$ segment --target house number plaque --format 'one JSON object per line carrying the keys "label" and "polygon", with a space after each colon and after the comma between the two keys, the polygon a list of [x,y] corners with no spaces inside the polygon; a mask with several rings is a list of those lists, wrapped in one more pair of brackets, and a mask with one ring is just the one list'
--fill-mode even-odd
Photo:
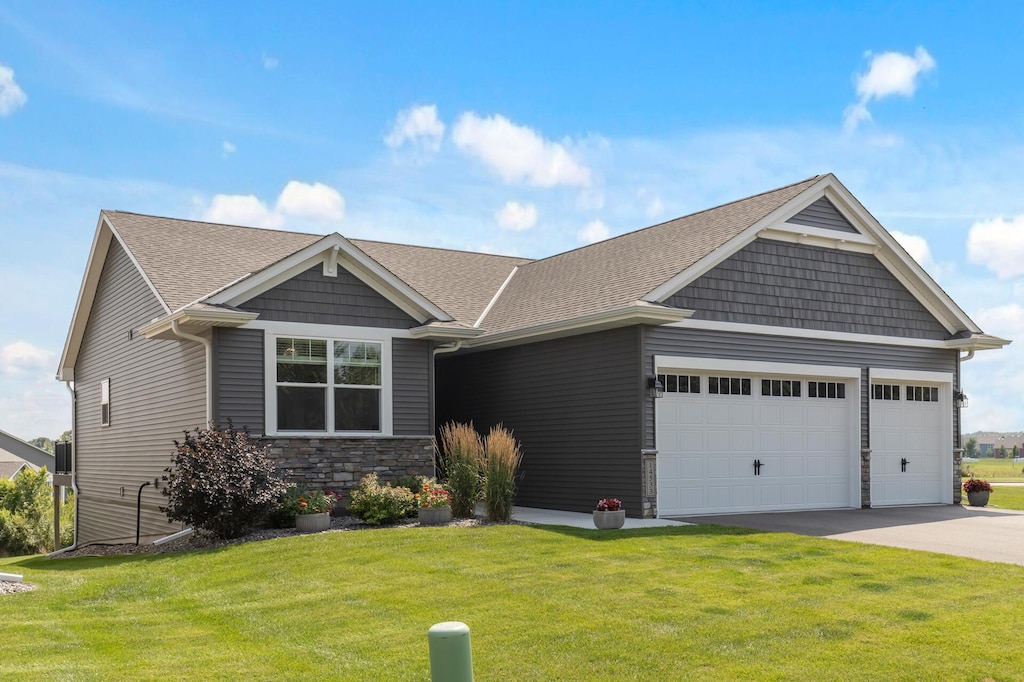
{"label": "house number plaque", "polygon": [[655,457],[648,457],[644,459],[644,470],[645,496],[654,498],[657,494],[656,483],[656,462]]}

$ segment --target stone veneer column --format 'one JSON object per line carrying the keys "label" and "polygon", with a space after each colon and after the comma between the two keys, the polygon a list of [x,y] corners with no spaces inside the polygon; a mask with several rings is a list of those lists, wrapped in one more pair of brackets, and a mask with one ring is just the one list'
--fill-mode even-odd
{"label": "stone veneer column", "polygon": [[953,504],[962,504],[962,466],[963,448],[955,448],[953,451],[953,479],[954,487]]}
{"label": "stone veneer column", "polygon": [[658,451],[651,449],[641,450],[641,498],[643,507],[642,512],[643,518],[657,518],[657,470],[656,459]]}
{"label": "stone veneer column", "polygon": [[268,454],[287,481],[309,489],[332,490],[346,494],[342,502],[348,501],[347,493],[358,485],[359,480],[368,473],[376,473],[383,482],[392,481],[399,476],[416,475],[431,477],[435,475],[434,458],[434,439],[430,437],[395,437],[365,438],[322,437],[318,438],[271,437],[263,440],[268,446]]}
{"label": "stone veneer column", "polygon": [[870,471],[871,449],[861,449],[861,508],[868,508],[871,506],[870,491]]}

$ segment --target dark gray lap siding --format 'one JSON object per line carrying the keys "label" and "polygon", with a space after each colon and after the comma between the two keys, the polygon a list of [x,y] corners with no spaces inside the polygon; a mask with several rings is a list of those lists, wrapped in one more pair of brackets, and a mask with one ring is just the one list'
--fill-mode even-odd
{"label": "dark gray lap siding", "polygon": [[631,517],[641,515],[640,438],[642,387],[638,328],[627,328],[532,344],[437,359],[437,412],[439,425],[451,421],[471,421],[482,434],[499,422],[512,429],[521,443],[524,457],[517,505],[590,512],[600,498],[614,496],[622,499]]}
{"label": "dark gray lap siding", "polygon": [[[264,396],[264,331],[257,329],[216,329],[214,336],[214,421],[225,425],[229,418],[237,429],[247,428],[254,435],[265,433]],[[393,431],[395,435],[429,436],[432,431],[430,420],[430,388],[429,384],[430,350],[428,341],[396,338],[392,341]]]}
{"label": "dark gray lap siding", "polygon": [[[869,367],[954,373],[954,386],[958,383],[958,354],[957,350],[925,348],[753,334],[747,334],[665,327],[651,327],[646,330],[643,361],[646,372],[654,372],[654,355],[669,355],[741,360],[855,367],[861,367],[861,447],[870,448],[869,409],[867,383]],[[654,448],[654,406],[646,401],[644,437],[645,447]],[[959,434],[954,432],[954,444],[959,442]],[[954,413],[954,430],[959,427]]]}

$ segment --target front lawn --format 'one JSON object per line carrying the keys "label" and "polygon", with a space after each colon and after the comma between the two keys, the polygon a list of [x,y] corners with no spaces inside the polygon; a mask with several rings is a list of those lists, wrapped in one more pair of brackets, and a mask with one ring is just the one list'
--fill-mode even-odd
{"label": "front lawn", "polygon": [[904,550],[714,526],[603,532],[519,526],[416,528],[328,533],[232,546],[198,553],[110,558],[0,560],[0,572],[22,572],[39,590],[0,598],[3,639],[0,679],[428,680],[427,628],[443,620],[462,620],[471,626],[476,680],[947,680],[1024,680],[1018,648],[967,646],[973,633],[984,632],[987,641],[1016,642],[1024,597],[1006,586],[1024,582],[1024,568]]}
{"label": "front lawn", "polygon": [[965,479],[972,475],[992,481],[1017,482],[1024,482],[1024,463],[1016,462],[1012,459],[981,458],[977,461],[969,462],[963,462],[961,468]]}
{"label": "front lawn", "polygon": [[[1020,510],[1024,510],[1024,486],[1003,486],[996,484],[993,487],[988,506],[1005,509]],[[964,504],[967,504],[966,493],[964,495]]]}

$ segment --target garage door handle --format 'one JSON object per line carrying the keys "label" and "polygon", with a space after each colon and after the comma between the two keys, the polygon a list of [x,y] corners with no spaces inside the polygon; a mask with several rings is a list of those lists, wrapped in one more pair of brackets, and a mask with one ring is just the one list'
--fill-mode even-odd
{"label": "garage door handle", "polygon": [[754,462],[754,471],[755,475],[760,475],[760,470],[763,465],[763,463],[758,459],[757,458]]}
{"label": "garage door handle", "polygon": [[905,474],[908,462],[908,461],[905,457],[901,461],[901,471]]}

